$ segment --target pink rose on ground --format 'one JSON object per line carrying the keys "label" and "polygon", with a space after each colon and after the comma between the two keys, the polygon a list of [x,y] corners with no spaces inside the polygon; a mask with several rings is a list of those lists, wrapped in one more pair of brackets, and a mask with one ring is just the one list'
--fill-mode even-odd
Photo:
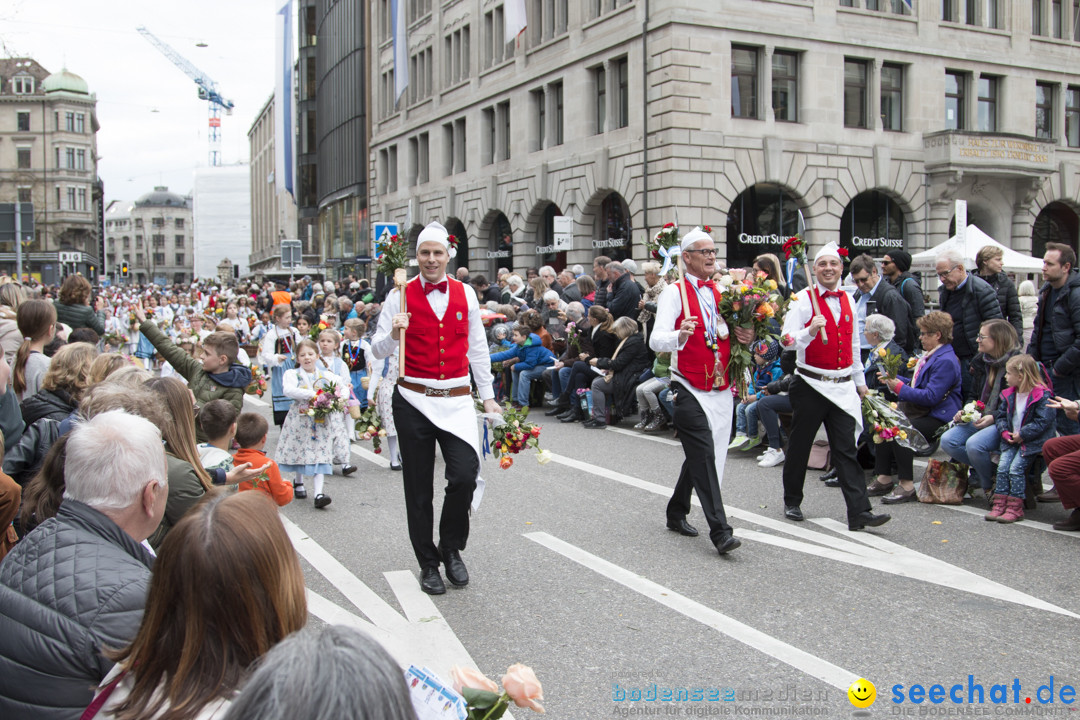
{"label": "pink rose on ground", "polygon": [[450,672],[454,690],[461,694],[462,688],[469,688],[486,691],[498,694],[498,687],[495,682],[488,678],[479,671],[475,669],[458,666],[451,666]]}
{"label": "pink rose on ground", "polygon": [[508,668],[507,673],[502,679],[502,684],[505,692],[518,707],[526,707],[543,714],[545,709],[535,700],[543,700],[542,687],[532,669],[520,663],[516,663]]}

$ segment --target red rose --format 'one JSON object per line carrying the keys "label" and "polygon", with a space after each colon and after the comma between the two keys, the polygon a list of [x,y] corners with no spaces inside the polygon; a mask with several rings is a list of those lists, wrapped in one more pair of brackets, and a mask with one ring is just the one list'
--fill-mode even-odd
{"label": "red rose", "polygon": [[845,248],[838,248],[838,253],[841,257],[846,258],[849,256],[849,251]]}
{"label": "red rose", "polygon": [[704,225],[702,229],[703,229],[703,231],[707,233],[711,233],[712,231],[711,227],[707,225]]}
{"label": "red rose", "polygon": [[662,227],[665,229],[667,229],[675,227],[674,224],[669,222]]}
{"label": "red rose", "polygon": [[653,250],[651,254],[654,259],[659,259],[660,257],[658,250]]}
{"label": "red rose", "polygon": [[541,427],[537,426],[532,428],[531,433],[532,437],[535,437],[533,438],[539,437],[540,433],[540,428]]}

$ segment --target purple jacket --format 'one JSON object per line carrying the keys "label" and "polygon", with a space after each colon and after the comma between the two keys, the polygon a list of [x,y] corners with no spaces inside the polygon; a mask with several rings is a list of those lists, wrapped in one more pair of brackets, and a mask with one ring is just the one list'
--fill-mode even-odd
{"label": "purple jacket", "polygon": [[902,382],[898,396],[900,401],[909,402],[930,408],[930,416],[947,423],[962,406],[960,365],[951,344],[944,344],[933,353],[923,366],[914,386],[909,385],[910,379],[899,377]]}

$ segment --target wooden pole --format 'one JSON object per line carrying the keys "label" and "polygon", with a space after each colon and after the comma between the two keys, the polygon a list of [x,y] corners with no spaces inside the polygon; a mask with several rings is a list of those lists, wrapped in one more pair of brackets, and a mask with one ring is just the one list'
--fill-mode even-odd
{"label": "wooden pole", "polygon": [[[821,313],[815,289],[814,279],[812,276],[808,259],[804,259],[804,270],[810,291],[810,296],[814,313],[814,316],[820,316]],[[819,331],[823,344],[828,345],[828,338],[826,330],[823,326]]]}
{"label": "wooden pole", "polygon": [[[406,295],[407,271],[403,268],[397,268],[394,272],[394,283],[399,292],[400,312],[407,313],[407,300]],[[406,332],[402,327],[399,331],[399,377],[404,378],[405,374]]]}
{"label": "wooden pole", "polygon": [[679,281],[681,300],[684,319],[689,318],[690,314],[687,291],[685,280],[685,274],[683,264],[683,259],[681,253],[678,256],[677,266],[679,273]]}

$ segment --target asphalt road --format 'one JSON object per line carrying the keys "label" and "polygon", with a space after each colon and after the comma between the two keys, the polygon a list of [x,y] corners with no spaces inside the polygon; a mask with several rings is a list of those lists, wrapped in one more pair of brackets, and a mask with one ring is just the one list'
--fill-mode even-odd
{"label": "asphalt road", "polygon": [[[541,444],[556,455],[545,467],[523,453],[509,471],[485,462],[486,495],[473,520],[466,560],[471,585],[431,599],[418,592],[418,571],[407,536],[400,477],[365,442],[354,446],[357,474],[327,480],[332,506],[315,511],[310,500],[293,502],[282,510],[304,562],[313,622],[346,622],[371,630],[399,659],[445,673],[452,662],[472,663],[496,681],[514,661],[532,666],[543,684],[547,714],[556,718],[671,716],[892,716],[1065,714],[1072,711],[1067,687],[1080,686],[1079,585],[1074,564],[1080,535],[1054,532],[1048,525],[1066,514],[1060,506],[1043,506],[1012,527],[983,521],[981,503],[955,508],[914,503],[891,507],[892,522],[865,533],[848,533],[842,496],[807,473],[804,524],[782,519],[781,468],[759,469],[751,453],[731,453],[722,485],[725,504],[742,547],[723,558],[714,551],[701,510],[695,507],[688,520],[704,532],[695,539],[665,530],[665,505],[683,459],[677,440],[641,437],[631,430],[590,430],[544,421]],[[856,712],[846,688],[861,676],[876,685],[877,702]],[[1039,704],[1046,694],[1052,676],[1054,704]],[[251,403],[248,408],[269,415],[267,407]]]}

